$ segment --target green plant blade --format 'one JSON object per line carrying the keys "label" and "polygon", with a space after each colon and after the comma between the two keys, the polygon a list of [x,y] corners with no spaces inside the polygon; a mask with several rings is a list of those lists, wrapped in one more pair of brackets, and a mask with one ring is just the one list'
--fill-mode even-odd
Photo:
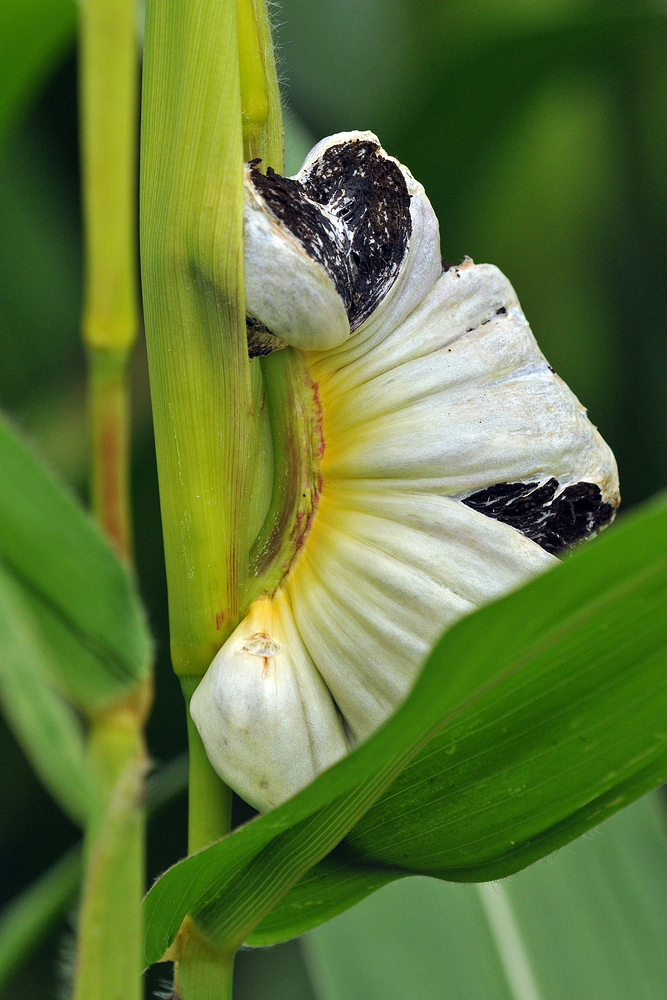
{"label": "green plant blade", "polygon": [[[287,803],[173,867],[156,883],[146,899],[146,954],[149,962],[159,960],[187,911],[195,914],[214,941],[228,943],[254,930],[266,941],[261,921],[285,897],[290,886],[334,846],[330,840],[349,823],[345,864],[321,874],[320,895],[310,901],[307,921],[301,912],[299,931],[329,917],[336,890],[326,882],[336,878],[351,885],[350,902],[359,898],[360,882],[350,878],[350,866],[405,874],[418,872],[467,881],[491,879],[515,871],[580,834],[664,779],[667,773],[664,718],[667,705],[667,506],[663,500],[628,518],[548,574],[454,626],[437,645],[413,691],[399,711],[373,737]],[[287,919],[280,930],[273,919],[272,940],[295,933]],[[406,774],[380,799],[402,770]],[[337,909],[346,905],[339,892]]]}
{"label": "green plant blade", "polygon": [[498,885],[458,886],[412,879],[397,884],[307,936],[306,946],[317,991],[322,1000],[406,1000],[415,996],[444,1000],[561,1000],[584,997],[588,1000],[625,1000],[629,997],[663,1000],[667,978],[667,955],[663,946],[667,927],[667,850],[662,805],[649,796],[606,822],[592,837],[580,839],[545,861]]}
{"label": "green plant blade", "polygon": [[247,944],[254,946],[269,946],[298,936],[345,911],[386,885],[405,877],[406,872],[377,867],[366,867],[356,866],[346,858],[344,842],[321,861],[313,866],[267,914],[247,938]]}
{"label": "green plant blade", "polygon": [[95,803],[97,792],[87,761],[82,727],[69,707],[49,685],[50,670],[47,657],[36,636],[29,612],[21,605],[20,591],[0,563],[0,695],[7,720],[42,781],[68,814],[79,823],[84,823]]}
{"label": "green plant blade", "polygon": [[87,711],[103,707],[137,684],[146,674],[150,663],[151,647],[141,607],[131,579],[99,532],[74,499],[58,484],[4,421],[0,421],[0,556],[31,609],[49,651],[55,682],[72,702]]}

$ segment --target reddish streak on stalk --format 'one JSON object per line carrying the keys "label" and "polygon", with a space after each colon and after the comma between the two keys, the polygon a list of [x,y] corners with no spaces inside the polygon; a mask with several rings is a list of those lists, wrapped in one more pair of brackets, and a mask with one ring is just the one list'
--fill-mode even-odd
{"label": "reddish streak on stalk", "polygon": [[[313,435],[317,442],[317,455],[320,460],[324,454],[325,446],[323,427],[323,411],[321,402],[319,396],[319,383],[315,382],[306,370],[306,376],[309,384],[312,390],[313,398],[314,424],[313,431]],[[319,488],[321,492],[321,476],[319,482]]]}
{"label": "reddish streak on stalk", "polygon": [[92,437],[92,505],[98,523],[122,559],[128,563],[132,557],[132,541],[129,505],[129,403],[124,368],[124,359],[120,359],[116,352],[106,352],[93,349],[90,353],[91,380],[90,385],[90,401]]}

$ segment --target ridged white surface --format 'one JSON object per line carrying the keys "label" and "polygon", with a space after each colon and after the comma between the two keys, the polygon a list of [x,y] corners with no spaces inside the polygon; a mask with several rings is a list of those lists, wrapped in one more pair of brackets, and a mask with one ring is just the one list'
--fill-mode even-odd
{"label": "ridged white surface", "polygon": [[224,760],[224,779],[252,804],[266,810],[277,805],[341,757],[348,749],[347,737],[328,690],[301,640],[285,596],[281,594],[274,599],[258,601],[222,648],[191,699],[191,714],[213,765],[220,771],[219,762]]}
{"label": "ridged white surface", "polygon": [[[323,488],[309,534],[275,597],[259,600],[217,656],[192,700],[192,713],[214,767],[247,801],[264,810],[292,795],[343,754],[350,741],[365,738],[402,702],[439,634],[459,618],[553,565],[556,559],[512,527],[478,513],[459,498],[497,483],[543,481],[555,476],[562,487],[581,480],[601,486],[603,500],[617,503],[618,481],[614,458],[574,395],[552,371],[539,350],[509,282],[494,266],[468,263],[440,274],[438,224],[420,185],[402,168],[411,188],[412,238],[405,264],[389,294],[355,334],[327,350],[306,350],[305,357],[322,409],[325,448],[321,465]],[[239,647],[253,634],[270,635],[281,649],[265,663]],[[304,170],[319,150],[342,140],[336,135],[309,154]]]}

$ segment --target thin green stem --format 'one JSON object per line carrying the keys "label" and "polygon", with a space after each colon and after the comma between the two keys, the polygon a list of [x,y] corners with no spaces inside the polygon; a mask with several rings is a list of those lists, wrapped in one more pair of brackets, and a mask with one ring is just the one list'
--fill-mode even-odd
{"label": "thin green stem", "polygon": [[[91,432],[91,493],[93,510],[100,526],[123,559],[130,562],[132,548],[129,479],[130,426],[126,363],[139,326],[136,238],[136,186],[138,82],[137,0],[83,0],[80,16],[80,122],[82,161],[85,258],[84,303],[81,332],[89,354],[89,416]],[[147,760],[142,729],[152,701],[152,682],[149,678],[125,699],[92,718],[89,741],[90,767],[98,775],[103,801],[88,823],[84,839],[84,881],[77,942],[74,1000],[138,999],[143,995],[141,900],[144,889],[145,818],[144,797]]]}
{"label": "thin green stem", "polygon": [[218,776],[211,766],[196,728],[189,714],[189,703],[200,678],[187,678],[183,677],[181,683],[187,707],[187,720],[189,755],[189,809],[188,852],[192,853],[206,846],[228,833],[231,828],[231,810],[232,796],[231,791]]}
{"label": "thin green stem", "polygon": [[244,159],[249,160],[262,155],[262,134],[268,118],[269,102],[263,56],[260,46],[257,19],[253,0],[237,0],[237,20],[241,101]]}
{"label": "thin green stem", "polygon": [[85,261],[82,333],[89,355],[89,407],[92,457],[91,488],[93,510],[101,526],[123,558],[131,557],[131,538],[129,504],[129,399],[126,381],[127,360],[138,329],[136,187],[138,79],[137,0],[83,0],[80,17],[80,113]]}
{"label": "thin green stem", "polygon": [[284,133],[280,91],[267,0],[253,0],[260,51],[265,71],[268,108],[267,120],[262,134],[260,154],[265,165],[271,167],[280,174],[284,174]]}
{"label": "thin green stem", "polygon": [[80,7],[80,123],[84,220],[85,266],[83,327],[84,342],[90,347],[118,350],[129,348],[134,341],[139,324],[137,293],[136,206],[137,124],[139,51],[137,35],[137,0],[83,0]]}
{"label": "thin green stem", "polygon": [[130,455],[130,404],[126,370],[128,353],[126,349],[110,349],[91,347],[89,351],[89,418],[91,433],[91,501],[94,514],[103,531],[112,542],[120,557],[130,562],[132,555],[132,540],[129,479]]}
{"label": "thin green stem", "polygon": [[175,967],[174,988],[176,995],[184,1000],[232,1000],[234,953],[222,954],[212,949],[188,917],[181,927],[177,940],[179,960]]}
{"label": "thin green stem", "polygon": [[110,997],[121,997],[125,1000],[139,1000],[143,995],[141,976],[143,952],[140,902],[144,887],[145,817],[143,798],[147,760],[142,732],[147,698],[142,706],[130,700],[93,720],[89,744],[91,768],[95,771],[104,794],[102,806],[87,827],[84,840],[84,885],[79,921],[75,974],[74,1000],[106,1000]]}
{"label": "thin green stem", "polygon": [[[60,917],[79,887],[82,874],[82,855],[81,844],[76,844],[35,882],[9,903],[0,916],[0,994],[7,982],[26,961]],[[187,754],[184,753],[170,761],[152,775],[148,783],[147,812],[150,819],[187,787]]]}
{"label": "thin green stem", "polygon": [[[200,678],[181,677],[181,684],[186,702],[189,757],[188,816],[188,853],[192,854],[228,833],[231,828],[232,793],[213,769],[206,755],[201,739],[189,713],[189,703]],[[233,954],[222,954],[211,948],[189,917],[182,926],[174,948],[174,992],[185,1000],[225,1000],[232,997],[232,980]]]}

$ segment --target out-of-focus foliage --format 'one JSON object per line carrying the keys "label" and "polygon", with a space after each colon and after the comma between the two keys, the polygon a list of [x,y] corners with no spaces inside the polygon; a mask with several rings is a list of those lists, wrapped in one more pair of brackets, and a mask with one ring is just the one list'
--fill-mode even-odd
{"label": "out-of-focus foliage", "polygon": [[309,960],[322,1000],[403,1000],[417,996],[435,1000],[585,1000],[662,1000],[667,994],[667,955],[655,928],[667,925],[667,845],[663,811],[656,798],[647,798],[612,818],[593,833],[503,883],[478,886],[438,885],[430,880],[412,879],[396,883],[307,936]]}
{"label": "out-of-focus foliage", "polygon": [[4,0],[0,13],[0,65],[2,69],[0,76],[0,144],[14,124],[69,46],[76,19],[76,8],[72,0]]}
{"label": "out-of-focus foliage", "polygon": [[[286,96],[301,125],[315,139],[339,129],[372,128],[424,184],[440,218],[443,254],[452,261],[468,255],[498,264],[511,278],[539,341],[551,363],[580,396],[618,456],[625,507],[667,485],[667,13],[663,2],[608,3],[603,0],[284,0],[276,13]],[[71,55],[51,74],[72,36],[75,6],[68,0],[4,0],[0,17],[0,107],[12,108],[0,157],[0,402],[37,438],[48,457],[81,489],[85,474],[83,358],[78,339],[80,253],[74,63]],[[159,647],[158,696],[149,731],[150,752],[159,760],[170,759],[186,745],[181,696],[167,662],[166,601],[145,366],[139,351],[135,368],[134,500],[139,577]],[[75,830],[41,789],[9,733],[0,729],[3,780],[0,784],[0,881],[9,897],[38,876],[75,839]],[[309,988],[292,945],[266,952],[242,952],[238,962],[239,998],[267,995],[274,997],[307,998]],[[186,851],[183,800],[166,810],[151,830],[148,867],[154,876]],[[50,995],[55,937],[5,993],[26,1000]],[[34,52],[18,71],[14,54]]]}

